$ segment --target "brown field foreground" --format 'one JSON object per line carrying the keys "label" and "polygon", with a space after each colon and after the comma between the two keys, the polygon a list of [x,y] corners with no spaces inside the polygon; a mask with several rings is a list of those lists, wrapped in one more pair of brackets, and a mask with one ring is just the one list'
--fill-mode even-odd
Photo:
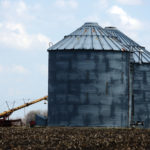
{"label": "brown field foreground", "polygon": [[105,128],[82,128],[76,127],[78,128],[68,127],[58,127],[36,128],[24,128],[18,127],[18,128],[11,127],[9,128],[0,128],[0,150],[2,149],[10,150],[8,149],[15,150],[29,150],[27,149],[34,150],[45,150],[47,149],[52,150],[56,149],[57,150],[91,150],[150,150],[150,130],[144,129],[127,129]]}

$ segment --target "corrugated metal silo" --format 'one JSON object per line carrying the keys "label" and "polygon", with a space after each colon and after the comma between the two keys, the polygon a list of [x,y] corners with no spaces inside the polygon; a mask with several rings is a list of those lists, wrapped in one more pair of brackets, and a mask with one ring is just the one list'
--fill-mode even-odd
{"label": "corrugated metal silo", "polygon": [[144,122],[144,126],[145,128],[149,128],[150,126],[150,52],[146,50],[145,49],[145,48],[141,46],[132,40],[124,34],[117,29],[115,28],[110,27],[106,27],[105,30],[110,33],[113,37],[115,37],[124,44],[129,47],[131,47],[134,60],[130,65],[131,66],[132,64],[132,85],[133,83],[132,90],[132,113],[133,111],[132,116],[133,122]]}
{"label": "corrugated metal silo", "polygon": [[48,93],[48,126],[94,126],[125,127],[129,126],[131,119],[131,109],[130,82],[129,78],[130,74],[130,49],[125,45],[117,39],[113,37],[102,28],[96,23],[85,23],[84,25],[69,35],[64,37],[65,38],[48,49],[49,57],[49,70]]}

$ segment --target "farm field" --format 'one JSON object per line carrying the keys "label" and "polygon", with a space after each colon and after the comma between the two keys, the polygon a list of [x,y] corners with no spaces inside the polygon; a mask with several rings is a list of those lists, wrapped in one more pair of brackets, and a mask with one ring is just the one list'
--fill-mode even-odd
{"label": "farm field", "polygon": [[68,150],[104,150],[150,150],[150,130],[144,129],[127,129],[105,128],[92,128],[88,127],[84,128],[76,127],[57,127],[35,128],[15,127],[12,127],[8,128],[0,128],[0,150],[34,150]]}

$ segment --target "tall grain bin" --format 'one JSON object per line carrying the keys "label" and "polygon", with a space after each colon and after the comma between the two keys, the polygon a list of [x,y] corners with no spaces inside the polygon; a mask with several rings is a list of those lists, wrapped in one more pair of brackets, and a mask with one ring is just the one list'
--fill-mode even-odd
{"label": "tall grain bin", "polygon": [[129,65],[132,66],[132,103],[132,121],[136,123],[137,122],[143,122],[145,128],[150,128],[150,52],[146,50],[145,49],[145,48],[141,46],[132,40],[124,34],[117,29],[115,28],[110,27],[106,27],[105,30],[106,31],[110,33],[113,37],[115,37],[125,45],[129,47],[131,47],[133,55],[134,61]]}
{"label": "tall grain bin", "polygon": [[130,74],[130,52],[129,48],[108,33],[96,23],[85,23],[84,25],[69,35],[64,37],[65,38],[48,49],[49,57],[49,70],[48,93],[48,126],[93,126],[126,127],[130,125],[131,119],[131,109],[130,82],[129,78]]}

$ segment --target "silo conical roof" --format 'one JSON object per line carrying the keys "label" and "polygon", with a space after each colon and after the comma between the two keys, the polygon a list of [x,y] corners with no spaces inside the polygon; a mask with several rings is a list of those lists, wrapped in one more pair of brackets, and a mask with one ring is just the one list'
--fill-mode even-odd
{"label": "silo conical roof", "polygon": [[138,44],[130,38],[116,28],[114,27],[105,27],[104,29],[96,23],[90,22],[88,22],[70,34],[66,36],[60,41],[54,45],[49,48],[48,50],[108,50],[123,51],[127,51],[132,52],[133,60],[136,62],[150,62],[150,52],[148,51],[143,47]]}
{"label": "silo conical roof", "polygon": [[115,38],[122,43],[128,47],[129,49],[133,51],[133,57],[135,62],[139,62],[139,60],[140,58],[142,62],[148,62],[146,63],[150,62],[150,52],[145,49],[145,47],[143,47],[134,41],[126,35],[120,31],[115,27],[105,27],[105,31],[108,33],[110,33],[113,38]]}
{"label": "silo conical roof", "polygon": [[106,31],[96,23],[90,22],[88,22],[70,34],[66,36],[60,41],[54,45],[49,48],[48,50],[108,50],[125,51],[125,50],[129,51],[129,49],[122,43],[115,39]]}

